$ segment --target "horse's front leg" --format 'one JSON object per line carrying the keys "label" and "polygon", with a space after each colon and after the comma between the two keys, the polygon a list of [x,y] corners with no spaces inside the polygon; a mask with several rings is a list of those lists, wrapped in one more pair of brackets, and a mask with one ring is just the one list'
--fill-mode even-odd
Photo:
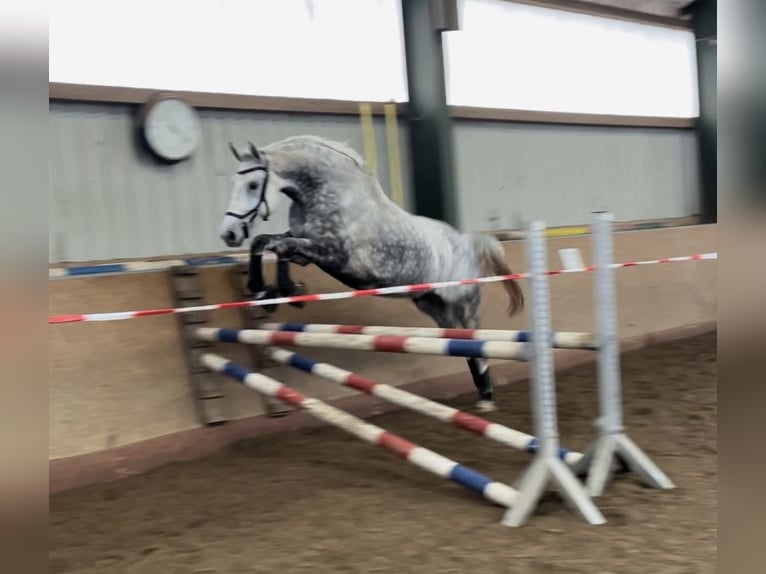
{"label": "horse's front leg", "polygon": [[278,258],[293,262],[303,266],[310,264],[314,264],[320,267],[331,267],[337,265],[339,258],[339,251],[331,244],[319,244],[307,238],[285,237],[275,238],[267,243],[264,249],[274,252]]}
{"label": "horse's front leg", "polygon": [[[266,249],[267,244],[277,239],[289,236],[289,232],[282,234],[265,234],[259,235],[253,238],[250,248],[250,255],[248,273],[248,280],[247,287],[256,297],[256,299],[264,298],[267,294],[266,285],[263,276],[262,254]],[[275,297],[275,294],[270,295]]]}
{"label": "horse's front leg", "polygon": [[292,295],[295,285],[290,276],[289,267],[289,261],[278,257],[277,260],[277,288],[281,295],[286,296]]}
{"label": "horse's front leg", "polygon": [[[277,288],[281,296],[289,296],[302,295],[306,294],[306,289],[304,284],[300,282],[294,282],[290,276],[289,267],[289,261],[278,256],[277,261]],[[293,262],[306,266],[309,262],[305,259],[296,256]],[[301,308],[305,307],[305,302],[290,302],[289,304],[296,307]]]}

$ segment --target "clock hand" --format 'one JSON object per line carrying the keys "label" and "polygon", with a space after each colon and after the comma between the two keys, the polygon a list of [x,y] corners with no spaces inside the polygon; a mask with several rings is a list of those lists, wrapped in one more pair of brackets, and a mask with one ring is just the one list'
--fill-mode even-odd
{"label": "clock hand", "polygon": [[188,143],[190,141],[189,137],[184,134],[178,127],[176,124],[169,123],[168,126],[169,130],[178,136],[182,139],[184,143]]}

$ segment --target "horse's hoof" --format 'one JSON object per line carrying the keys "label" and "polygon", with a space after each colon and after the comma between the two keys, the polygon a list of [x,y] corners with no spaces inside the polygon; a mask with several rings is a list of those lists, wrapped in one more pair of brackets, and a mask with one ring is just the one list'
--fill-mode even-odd
{"label": "horse's hoof", "polygon": [[480,412],[493,412],[498,410],[496,405],[494,401],[484,400],[479,400],[475,405],[475,409]]}
{"label": "horse's hoof", "polygon": [[[275,288],[271,286],[267,285],[260,291],[254,295],[253,300],[263,300],[276,298],[278,294]],[[266,312],[270,313],[274,313],[277,309],[279,305],[274,304],[270,305],[263,305],[262,307]]]}
{"label": "horse's hoof", "polygon": [[[307,294],[307,290],[305,284],[299,282],[293,284],[293,287],[290,293],[290,296],[298,296]],[[289,305],[299,308],[304,308],[306,303],[305,301],[297,301],[295,302],[290,302]]]}

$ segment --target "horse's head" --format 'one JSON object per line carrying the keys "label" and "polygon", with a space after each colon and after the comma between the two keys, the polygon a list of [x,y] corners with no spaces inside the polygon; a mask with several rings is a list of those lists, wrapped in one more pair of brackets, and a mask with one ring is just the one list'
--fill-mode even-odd
{"label": "horse's head", "polygon": [[220,228],[219,235],[228,247],[240,247],[250,234],[250,228],[259,216],[266,222],[271,214],[270,205],[274,204],[278,196],[279,177],[269,170],[268,160],[265,154],[258,151],[251,142],[245,151],[238,151],[230,142],[229,147],[238,163],[236,172],[233,177],[233,186],[228,209],[225,214]]}

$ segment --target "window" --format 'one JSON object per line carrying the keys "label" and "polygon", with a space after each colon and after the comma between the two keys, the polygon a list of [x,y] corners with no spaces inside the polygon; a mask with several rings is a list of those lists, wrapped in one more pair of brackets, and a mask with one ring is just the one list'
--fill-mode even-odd
{"label": "window", "polygon": [[452,105],[566,112],[675,117],[694,117],[698,115],[695,42],[691,31],[671,29],[496,0],[459,0],[461,30],[444,35],[448,101]]}
{"label": "window", "polygon": [[403,49],[400,0],[131,0],[127,3],[101,0],[56,0],[50,6],[50,81],[60,82],[273,96],[340,99],[370,101],[406,100],[406,79]]}

